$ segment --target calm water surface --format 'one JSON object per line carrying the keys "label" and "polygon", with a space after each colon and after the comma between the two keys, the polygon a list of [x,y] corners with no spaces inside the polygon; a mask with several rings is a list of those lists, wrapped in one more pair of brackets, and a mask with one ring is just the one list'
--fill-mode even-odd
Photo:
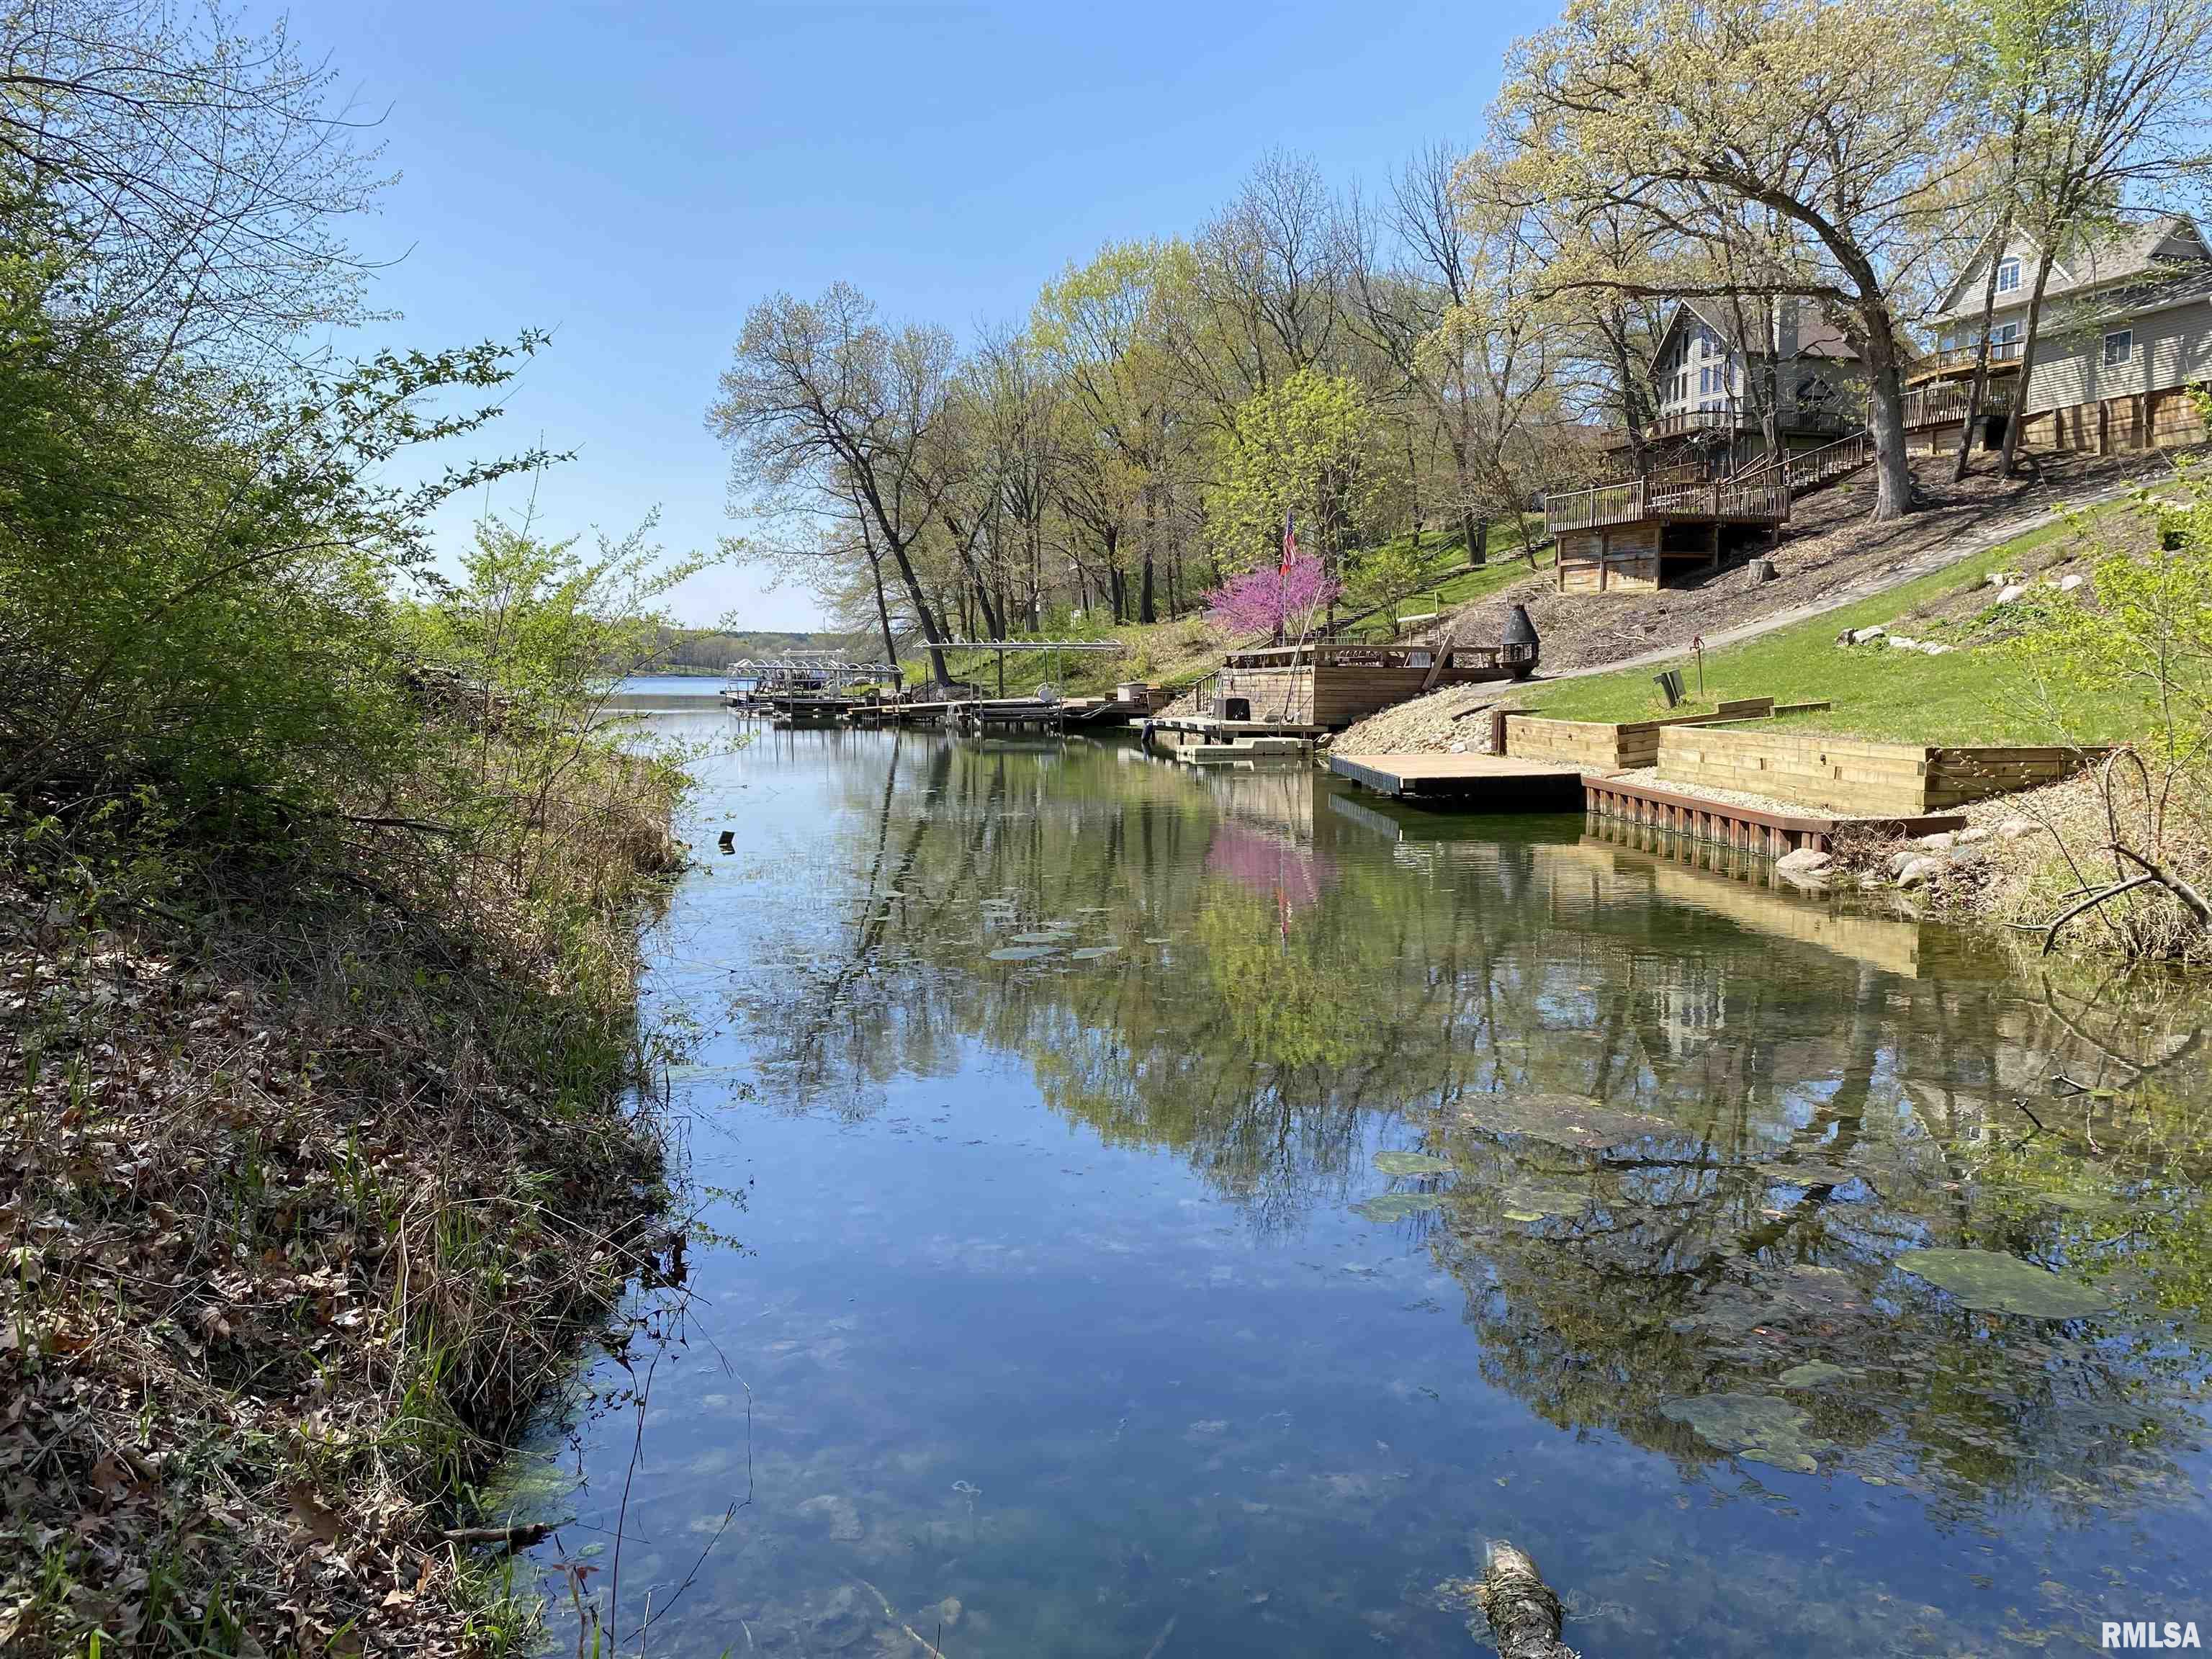
{"label": "calm water surface", "polygon": [[[2094,1650],[2101,1619],[2212,1619],[2203,1396],[2212,1218],[2203,1194],[2209,1064],[2188,996],[2067,971],[2027,977],[1992,943],[1796,897],[1559,819],[1462,819],[1389,811],[1304,771],[1192,773],[1103,744],[964,747],[930,734],[773,732],[708,765],[689,836],[702,850],[660,939],[650,1004],[698,1022],[698,1054],[671,1080],[719,1245],[695,1247],[683,1339],[592,1369],[570,1433],[550,1429],[514,1484],[525,1513],[568,1522],[535,1559],[553,1586],[556,1645],[574,1644],[555,1561],[580,1563],[604,1602],[620,1532],[620,1644],[666,1655],[1133,1656],[1481,1654],[1450,1589],[1498,1535],[1526,1547],[1571,1601],[1570,1640],[1589,1655],[1962,1654]],[[2015,1285],[1942,1287],[1907,1268],[1925,1248],[1996,1252],[2058,1271],[2026,1282],[2053,1307],[2021,1313]],[[705,712],[657,719],[689,738],[736,730]]]}

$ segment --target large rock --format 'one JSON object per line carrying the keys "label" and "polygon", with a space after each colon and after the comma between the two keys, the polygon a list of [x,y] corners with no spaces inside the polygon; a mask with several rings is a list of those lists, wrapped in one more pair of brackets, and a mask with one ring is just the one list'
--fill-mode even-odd
{"label": "large rock", "polygon": [[1921,848],[1933,851],[1947,851],[1956,843],[1958,837],[1954,832],[1938,832],[1918,837],[1916,844]]}
{"label": "large rock", "polygon": [[1995,832],[1998,837],[2008,842],[2015,841],[2040,833],[2043,830],[2043,826],[2027,817],[2015,816],[2005,819],[1997,825]]}
{"label": "large rock", "polygon": [[830,1539],[839,1541],[857,1541],[864,1534],[856,1507],[846,1496],[824,1494],[803,1501],[798,1507],[798,1513],[807,1523],[825,1530]]}
{"label": "large rock", "polygon": [[2008,584],[2000,590],[1996,601],[2001,604],[2008,603],[2020,599],[2025,595],[2026,588],[2016,582]]}
{"label": "large rock", "polygon": [[1917,855],[1908,859],[1896,874],[1896,883],[1899,887],[1909,890],[1922,886],[1942,875],[1951,868],[1949,862],[1941,858],[1925,855]]}
{"label": "large rock", "polygon": [[1826,872],[1834,860],[1830,853],[1808,847],[1798,848],[1778,858],[1775,862],[1775,869],[1781,873],[1794,875],[1814,875]]}

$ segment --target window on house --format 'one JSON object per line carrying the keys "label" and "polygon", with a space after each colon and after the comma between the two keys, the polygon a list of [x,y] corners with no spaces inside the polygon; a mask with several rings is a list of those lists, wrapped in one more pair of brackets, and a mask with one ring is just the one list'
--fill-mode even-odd
{"label": "window on house", "polygon": [[2119,367],[2127,364],[2132,356],[2133,343],[2131,329],[2110,331],[2104,336],[2102,358],[2103,365],[2107,368]]}
{"label": "window on house", "polygon": [[2016,258],[2002,259],[1997,268],[1997,292],[2001,294],[2016,291],[2021,284],[2021,262]]}

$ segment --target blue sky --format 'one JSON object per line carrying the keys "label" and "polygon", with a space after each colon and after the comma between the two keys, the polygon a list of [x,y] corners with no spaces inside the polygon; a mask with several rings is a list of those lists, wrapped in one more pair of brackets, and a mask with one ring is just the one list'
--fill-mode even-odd
{"label": "blue sky", "polygon": [[[380,280],[377,302],[405,314],[392,337],[425,346],[459,343],[535,325],[557,331],[508,400],[501,441],[580,451],[539,488],[540,521],[551,531],[626,530],[657,504],[670,550],[710,547],[726,532],[725,458],[702,416],[748,306],[780,288],[806,295],[842,277],[871,295],[890,317],[934,319],[967,338],[979,324],[1024,317],[1041,283],[1110,239],[1189,233],[1273,145],[1310,153],[1333,183],[1376,185],[1420,143],[1475,134],[1509,40],[1549,21],[1550,5],[1290,6],[587,5],[355,0],[292,11],[294,35],[308,52],[328,54],[362,110],[384,111],[385,162],[402,176],[355,240],[374,257],[406,256]],[[685,621],[805,628],[817,621],[811,598],[741,566],[697,577],[678,597]],[[481,499],[445,515],[441,538],[463,537]],[[519,507],[519,486],[491,505]]]}

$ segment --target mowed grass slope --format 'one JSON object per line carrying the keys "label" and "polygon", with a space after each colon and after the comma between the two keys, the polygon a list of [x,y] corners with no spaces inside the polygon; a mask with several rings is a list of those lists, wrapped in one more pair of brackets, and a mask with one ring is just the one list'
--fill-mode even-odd
{"label": "mowed grass slope", "polygon": [[[1742,643],[1705,653],[1702,697],[1694,659],[1686,654],[1670,664],[1682,670],[1688,697],[1682,708],[1668,710],[1655,679],[1661,669],[1649,666],[1532,686],[1524,708],[1553,718],[1622,722],[1710,710],[1721,700],[1771,696],[1779,702],[1830,700],[1832,708],[1762,723],[1776,727],[1918,744],[2038,744],[2120,740],[2142,730],[2145,706],[2133,696],[2067,693],[2063,715],[2056,714],[2026,665],[2001,642],[2005,618],[1986,580],[1995,571],[2051,571],[2087,551],[2082,530],[2064,523],[2036,531],[1886,592]],[[1878,625],[1916,639],[1948,642],[1955,647],[1942,656],[1874,645],[1838,646],[1840,633]]]}

